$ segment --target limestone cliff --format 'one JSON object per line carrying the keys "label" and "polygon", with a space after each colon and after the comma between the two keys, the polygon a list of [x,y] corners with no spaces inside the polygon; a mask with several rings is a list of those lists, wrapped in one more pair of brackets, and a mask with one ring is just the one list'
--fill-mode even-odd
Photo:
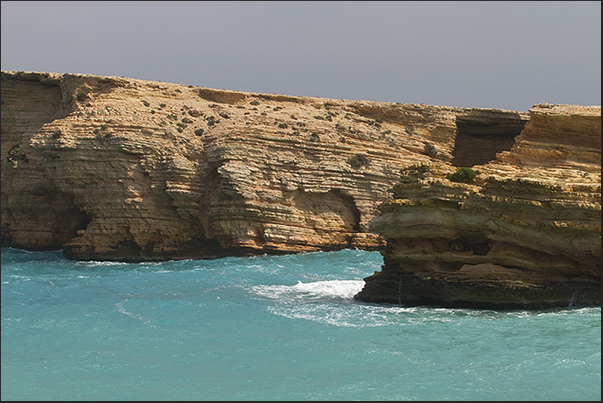
{"label": "limestone cliff", "polygon": [[527,113],[492,109],[480,109],[339,100],[240,92],[122,78],[87,75],[2,71],[2,166],[2,245],[32,250],[63,249],[67,258],[134,261],[211,257],[253,253],[284,253],[349,248],[378,249],[385,245],[380,237],[369,232],[367,224],[378,212],[378,204],[392,197],[388,191],[398,180],[400,167],[436,161],[450,165],[485,163],[495,158],[498,151],[509,150],[528,119]]}
{"label": "limestone cliff", "polygon": [[383,270],[366,279],[366,285],[356,298],[364,301],[454,307],[499,308],[541,308],[574,305],[601,305],[601,107],[539,104],[530,110],[530,120],[510,150],[499,153],[494,161],[473,167],[474,172],[466,170],[455,173],[455,167],[445,163],[420,164],[403,168],[400,182],[392,188],[394,199],[381,204],[381,214],[369,224],[371,230],[383,236],[387,242]]}

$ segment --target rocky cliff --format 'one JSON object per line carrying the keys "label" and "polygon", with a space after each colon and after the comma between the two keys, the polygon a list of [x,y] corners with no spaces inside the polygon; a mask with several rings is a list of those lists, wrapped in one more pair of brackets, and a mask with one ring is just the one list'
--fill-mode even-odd
{"label": "rocky cliff", "polygon": [[366,285],[356,298],[364,301],[406,304],[505,309],[542,308],[575,305],[601,305],[601,108],[542,104],[530,109],[530,120],[509,151],[500,152],[494,161],[457,171],[451,164],[436,162],[403,167],[401,179],[392,189],[394,198],[381,204],[381,213],[369,225],[370,229],[384,237],[387,242],[383,270],[365,279]]}
{"label": "rocky cliff", "polygon": [[[528,114],[514,111],[352,101],[239,92],[122,78],[85,75],[2,71],[1,170],[2,174],[1,207],[2,245],[32,250],[63,249],[67,258],[132,261],[212,257],[256,253],[284,253],[349,248],[378,249],[384,246],[383,238],[370,232],[367,223],[376,216],[378,204],[391,198],[388,190],[399,180],[401,167],[438,162],[447,166],[483,164],[495,159],[498,152],[509,150],[528,119]],[[514,172],[509,163],[498,161],[498,178]],[[555,151],[582,154],[580,149],[565,150]]]}

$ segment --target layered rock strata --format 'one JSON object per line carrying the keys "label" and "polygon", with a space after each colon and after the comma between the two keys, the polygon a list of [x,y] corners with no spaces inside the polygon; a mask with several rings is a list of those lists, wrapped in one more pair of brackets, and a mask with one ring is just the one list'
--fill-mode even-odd
{"label": "layered rock strata", "polygon": [[601,305],[601,107],[539,104],[530,110],[530,120],[510,150],[498,153],[494,161],[472,167],[477,176],[454,177],[455,167],[439,162],[405,167],[401,172],[401,180],[392,189],[394,198],[380,205],[381,214],[369,223],[370,229],[384,237],[387,242],[383,270],[365,279],[366,285],[356,298],[363,301],[415,305],[504,309],[544,308],[574,305]]}
{"label": "layered rock strata", "polygon": [[468,127],[482,127],[485,134],[497,132],[483,147],[491,157],[506,147],[500,139],[517,136],[527,121],[527,113],[492,109],[478,109],[354,101],[250,93],[121,78],[86,75],[2,71],[2,193],[2,245],[32,250],[63,249],[67,258],[134,261],[213,257],[254,253],[284,253],[349,248],[380,249],[384,240],[368,231],[367,223],[377,214],[377,205],[390,197],[388,190],[398,179],[399,167],[433,161],[449,163],[457,156],[465,160],[474,153],[455,143],[457,135],[476,136]]}

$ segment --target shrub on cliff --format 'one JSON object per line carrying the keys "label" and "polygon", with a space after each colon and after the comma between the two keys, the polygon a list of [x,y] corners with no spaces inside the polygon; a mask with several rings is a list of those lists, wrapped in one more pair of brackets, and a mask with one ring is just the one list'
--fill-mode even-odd
{"label": "shrub on cliff", "polygon": [[89,98],[87,94],[83,92],[79,91],[75,94],[75,96],[78,102],[83,102],[87,100]]}
{"label": "shrub on cliff", "polygon": [[24,152],[19,145],[16,145],[12,146],[7,155],[7,161],[13,163],[19,161],[27,162],[29,161]]}
{"label": "shrub on cliff", "polygon": [[364,167],[368,167],[370,163],[370,158],[369,158],[364,154],[356,154],[348,159],[348,164],[354,169],[359,169],[364,166]]}
{"label": "shrub on cliff", "polygon": [[424,179],[430,170],[429,165],[420,164],[418,165],[411,165],[400,169],[401,179],[413,178],[414,179]]}
{"label": "shrub on cliff", "polygon": [[447,179],[448,179],[454,182],[470,183],[474,181],[475,177],[477,176],[477,172],[470,168],[466,167],[459,167],[457,171],[452,174],[447,175]]}
{"label": "shrub on cliff", "polygon": [[426,141],[424,141],[424,153],[431,157],[436,157],[438,153],[437,152],[436,148],[433,145]]}

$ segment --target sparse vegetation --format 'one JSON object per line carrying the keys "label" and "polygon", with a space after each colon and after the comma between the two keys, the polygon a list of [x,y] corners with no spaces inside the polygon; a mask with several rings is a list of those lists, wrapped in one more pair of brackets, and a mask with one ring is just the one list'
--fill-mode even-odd
{"label": "sparse vegetation", "polygon": [[309,140],[313,142],[317,142],[320,141],[320,137],[319,137],[318,133],[314,132],[310,134]]}
{"label": "sparse vegetation", "polygon": [[98,141],[102,144],[104,144],[105,140],[107,140],[113,137],[113,133],[111,132],[105,132],[106,128],[107,130],[107,125],[102,125],[101,128],[97,128],[94,130],[94,134],[95,134]]}
{"label": "sparse vegetation", "polygon": [[411,165],[404,168],[400,169],[401,178],[406,178],[410,177],[417,178],[424,178],[426,174],[430,171],[430,166],[421,164],[419,165]]}
{"label": "sparse vegetation", "polygon": [[370,163],[370,158],[368,157],[364,154],[355,154],[355,155],[349,158],[347,162],[354,169],[359,169],[362,167],[368,167]]}
{"label": "sparse vegetation", "polygon": [[194,134],[197,136],[202,136],[204,134],[204,130],[203,128],[199,128],[194,131]]}
{"label": "sparse vegetation", "polygon": [[83,102],[87,100],[88,99],[88,95],[85,93],[81,91],[78,91],[75,95],[78,102]]}
{"label": "sparse vegetation", "polygon": [[368,125],[374,126],[375,128],[380,129],[383,121],[380,119],[376,119],[373,121],[368,122]]}
{"label": "sparse vegetation", "polygon": [[7,155],[7,161],[12,163],[20,161],[27,162],[29,161],[25,154],[25,153],[18,144],[13,146],[12,146]]}
{"label": "sparse vegetation", "polygon": [[260,104],[259,101],[255,100],[254,100],[250,102],[250,105],[258,105]]}
{"label": "sparse vegetation", "polygon": [[206,118],[208,127],[209,126],[212,126],[219,123],[221,121],[214,119],[216,118],[212,115],[211,115]]}
{"label": "sparse vegetation", "polygon": [[471,168],[465,167],[460,167],[453,174],[449,174],[446,178],[454,182],[470,183],[474,181],[475,177],[477,176],[477,172]]}
{"label": "sparse vegetation", "polygon": [[424,151],[428,156],[433,157],[437,156],[437,152],[436,147],[429,143],[430,142],[425,141],[424,144]]}

